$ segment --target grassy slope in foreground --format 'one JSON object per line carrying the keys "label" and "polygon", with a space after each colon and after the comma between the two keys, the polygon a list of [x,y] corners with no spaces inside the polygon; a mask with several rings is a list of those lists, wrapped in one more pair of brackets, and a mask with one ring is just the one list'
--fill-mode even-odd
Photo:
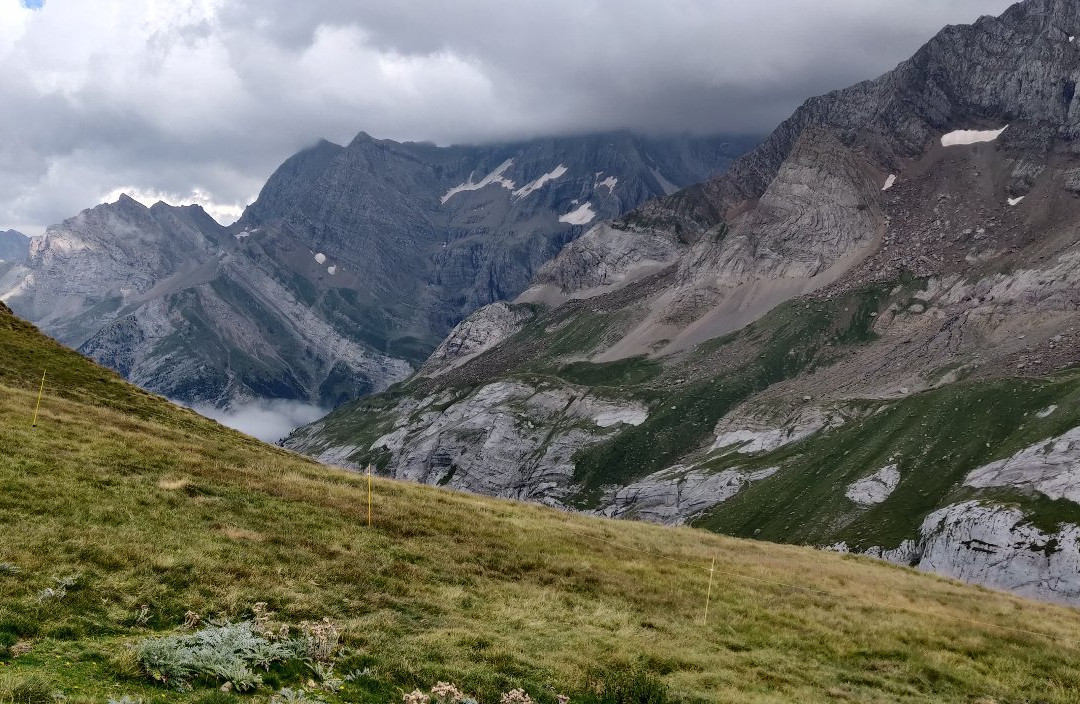
{"label": "grassy slope in foreground", "polygon": [[[0,560],[19,567],[17,574],[0,574],[0,637],[16,635],[30,652],[5,658],[0,677],[46,676],[73,701],[100,701],[126,693],[170,702],[201,697],[150,686],[123,655],[127,643],[179,627],[186,610],[244,618],[256,601],[268,601],[284,620],[331,618],[345,629],[347,645],[362,652],[370,673],[328,700],[394,702],[403,690],[449,678],[488,701],[510,686],[524,686],[542,701],[553,702],[555,691],[575,691],[592,665],[639,664],[658,674],[683,698],[718,702],[927,701],[1071,702],[1080,686],[1080,616],[1073,610],[1018,599],[859,558],[727,538],[693,530],[606,521],[402,483],[375,481],[375,528],[363,525],[364,478],[327,469],[239,435],[136,390],[0,312],[0,512]],[[38,429],[30,429],[35,377],[43,365],[51,369]],[[39,591],[76,572],[82,576],[64,598],[39,601]],[[701,623],[710,560],[716,556],[718,571],[708,625]],[[1058,641],[1010,629],[1050,632]],[[142,626],[136,616],[143,604],[150,608]]]}

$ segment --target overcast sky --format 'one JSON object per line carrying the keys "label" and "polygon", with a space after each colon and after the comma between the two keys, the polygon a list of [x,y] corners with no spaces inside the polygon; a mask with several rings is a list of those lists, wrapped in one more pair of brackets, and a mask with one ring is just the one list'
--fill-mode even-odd
{"label": "overcast sky", "polygon": [[981,14],[998,14],[1011,3],[1004,0],[411,0],[0,0],[0,230],[12,227],[31,234],[125,190],[143,201],[201,202],[222,222],[231,222],[283,158],[322,137],[345,144],[361,129],[377,137],[454,143],[623,128],[649,132],[766,133],[809,96],[878,75],[908,56],[945,24],[974,21]]}

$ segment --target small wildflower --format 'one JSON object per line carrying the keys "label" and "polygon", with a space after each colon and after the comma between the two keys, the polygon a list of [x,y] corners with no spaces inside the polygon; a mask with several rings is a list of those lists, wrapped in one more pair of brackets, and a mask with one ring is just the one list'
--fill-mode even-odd
{"label": "small wildflower", "polygon": [[439,682],[431,688],[431,692],[439,702],[450,703],[458,702],[464,698],[463,692],[451,683],[443,682]]}
{"label": "small wildflower", "polygon": [[563,694],[559,694],[556,698],[557,698],[558,704],[568,704],[570,700],[569,696]]}
{"label": "small wildflower", "polygon": [[412,692],[404,695],[403,696],[403,704],[429,704],[430,700],[430,697],[422,692],[418,688]]}
{"label": "small wildflower", "polygon": [[500,704],[534,704],[534,701],[529,694],[522,689],[518,688],[503,694],[500,700]]}
{"label": "small wildflower", "polygon": [[340,632],[328,618],[324,618],[321,622],[316,623],[304,622],[300,626],[306,646],[307,657],[318,662],[329,662],[338,646],[341,636]]}
{"label": "small wildflower", "polygon": [[184,617],[184,622],[182,627],[187,630],[193,630],[198,626],[201,620],[200,616],[192,610],[186,610]]}

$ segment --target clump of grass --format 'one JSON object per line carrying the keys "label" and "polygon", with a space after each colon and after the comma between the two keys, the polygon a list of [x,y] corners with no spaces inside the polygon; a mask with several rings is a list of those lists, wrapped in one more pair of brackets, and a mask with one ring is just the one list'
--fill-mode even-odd
{"label": "clump of grass", "polygon": [[11,676],[0,679],[0,704],[51,704],[58,699],[56,686],[49,680],[37,675],[30,675],[25,677]]}
{"label": "clump of grass", "polygon": [[672,695],[668,686],[659,678],[644,668],[622,666],[592,671],[588,677],[585,692],[574,699],[576,703],[589,704],[676,704],[679,700]]}

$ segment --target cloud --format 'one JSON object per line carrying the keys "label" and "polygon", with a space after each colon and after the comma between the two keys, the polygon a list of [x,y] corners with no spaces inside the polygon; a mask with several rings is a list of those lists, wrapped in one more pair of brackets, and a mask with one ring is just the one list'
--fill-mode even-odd
{"label": "cloud", "polygon": [[124,188],[172,202],[203,201],[223,218],[254,197],[269,173],[288,155],[322,137],[345,143],[360,129],[380,137],[453,143],[622,128],[651,132],[768,132],[806,97],[880,74],[908,56],[943,25],[1003,11],[1009,0],[909,0],[903,4],[855,0],[762,0],[753,4],[707,0],[455,0],[140,0],[50,0],[37,10],[30,1],[0,0],[0,225],[36,232]]}
{"label": "cloud", "polygon": [[327,414],[329,410],[301,402],[284,400],[261,400],[227,410],[201,405],[192,406],[193,410],[226,426],[270,443],[276,443],[297,428],[315,421]]}

